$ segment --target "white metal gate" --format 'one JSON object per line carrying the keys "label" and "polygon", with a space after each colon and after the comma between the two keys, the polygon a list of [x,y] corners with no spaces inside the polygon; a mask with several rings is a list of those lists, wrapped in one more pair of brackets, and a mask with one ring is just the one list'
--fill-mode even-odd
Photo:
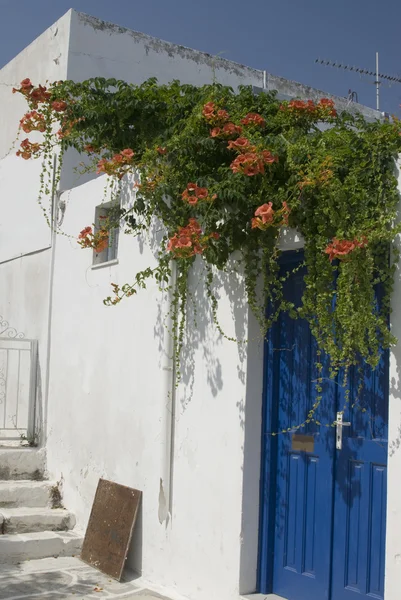
{"label": "white metal gate", "polygon": [[36,376],[37,372],[37,340],[21,339],[5,337],[0,337],[0,441],[20,440],[22,435],[29,440],[34,439],[35,433]]}

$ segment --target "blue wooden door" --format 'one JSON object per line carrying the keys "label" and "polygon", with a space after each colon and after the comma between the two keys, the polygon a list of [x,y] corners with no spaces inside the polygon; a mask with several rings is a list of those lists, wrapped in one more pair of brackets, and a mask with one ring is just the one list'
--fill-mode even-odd
{"label": "blue wooden door", "polygon": [[[323,388],[322,399],[314,415],[321,425],[308,421],[309,412],[316,402],[317,348],[307,323],[282,314],[272,330],[266,350],[266,403],[264,413],[264,444],[265,458],[262,476],[262,506],[260,560],[260,592],[273,592],[289,600],[348,600],[352,598],[383,598],[386,484],[387,428],[387,361],[383,359],[381,365],[373,374],[370,368],[364,368],[365,385],[362,393],[357,394],[357,372],[351,373],[350,392],[347,402],[343,388],[329,378],[328,361],[323,356]],[[302,297],[304,269],[287,278],[283,287],[286,298],[299,305]],[[345,405],[343,420],[352,424],[343,428],[342,450],[336,450],[336,428],[331,425]],[[290,254],[283,261],[282,274],[293,268],[299,258]],[[274,436],[270,433],[291,430]],[[294,430],[295,426],[303,423],[304,427]]]}

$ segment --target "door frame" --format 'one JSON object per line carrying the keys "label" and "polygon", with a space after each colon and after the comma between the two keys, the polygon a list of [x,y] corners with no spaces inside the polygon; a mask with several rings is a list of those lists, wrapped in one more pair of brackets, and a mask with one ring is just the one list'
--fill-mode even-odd
{"label": "door frame", "polygon": [[[278,419],[278,405],[274,402],[279,378],[279,364],[274,362],[273,348],[277,346],[278,329],[273,327],[271,336],[265,336],[264,345],[263,368],[263,391],[262,400],[260,474],[258,555],[257,570],[257,592],[264,594],[273,594],[275,534],[276,510],[277,466],[278,436],[265,435],[266,431],[277,431]],[[392,454],[391,449],[391,432],[390,428],[391,414],[391,397],[390,382],[392,366],[396,352],[395,348],[391,348],[388,352],[387,368],[388,372],[388,390],[387,394],[388,410],[387,415],[388,437],[386,515],[385,565],[385,596],[389,587],[387,575],[389,563],[388,556],[387,542],[391,517],[389,513],[389,465]],[[303,259],[304,251],[300,249],[283,251],[280,260],[280,266]],[[334,514],[333,512],[331,526],[334,527]],[[335,452],[334,458],[334,469],[337,456]],[[268,306],[265,313],[269,314],[270,308]],[[401,334],[398,341],[401,345]],[[330,571],[330,580],[332,571],[332,565]],[[332,556],[333,548],[329,551]],[[398,431],[401,432],[401,424]],[[333,486],[333,496],[335,491]]]}

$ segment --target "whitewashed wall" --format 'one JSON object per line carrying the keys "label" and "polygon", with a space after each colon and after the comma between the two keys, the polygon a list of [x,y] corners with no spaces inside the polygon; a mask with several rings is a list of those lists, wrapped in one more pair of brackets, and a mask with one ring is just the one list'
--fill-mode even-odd
{"label": "whitewashed wall", "polygon": [[[37,202],[40,185],[41,161],[24,161],[15,156],[20,141],[28,136],[22,131],[17,141],[19,120],[27,110],[27,105],[21,94],[12,94],[12,88],[18,86],[21,80],[28,77],[36,84],[66,78],[71,14],[68,13],[53,25],[9,63],[0,70],[0,281],[0,315],[28,338],[39,339],[38,407],[40,416],[44,418],[46,412],[45,407],[47,363],[51,251],[51,233]],[[43,206],[50,209],[48,198]]]}
{"label": "whitewashed wall", "polygon": [[[36,202],[40,187],[41,160],[26,161],[15,156],[21,140],[29,136],[19,129],[19,121],[28,108],[26,101],[21,94],[12,94],[12,87],[18,87],[21,80],[27,77],[35,84],[67,78],[68,47],[71,13],[67,13],[17,56],[0,70],[0,251],[0,263],[33,252],[50,247],[50,231]],[[31,134],[30,139],[36,141]],[[46,200],[45,208],[49,207]]]}
{"label": "whitewashed wall", "polygon": [[[40,184],[39,178],[41,167],[41,160],[35,160],[25,161],[14,154],[8,156],[0,161],[0,264],[29,253],[40,251],[50,248],[51,242],[51,230],[37,201]],[[51,215],[51,200],[48,198],[44,200],[44,205]]]}
{"label": "whitewashed wall", "polygon": [[240,84],[249,84],[262,87],[263,81],[263,72],[231,61],[157,39],[142,33],[99,20],[94,17],[71,10],[71,30],[68,66],[68,77],[78,80],[99,76],[121,79],[134,83],[141,83],[150,77],[156,77],[160,83],[167,83],[177,78],[185,83],[197,85],[212,84],[214,79],[224,84],[236,87]]}
{"label": "whitewashed wall", "polygon": [[[192,598],[231,600],[238,596],[241,546],[241,536],[250,541],[246,560],[256,556],[258,511],[258,472],[255,486],[247,489],[247,499],[253,507],[244,524],[241,520],[245,426],[245,403],[247,391],[247,354],[242,348],[221,338],[212,325],[204,288],[195,272],[192,288],[197,304],[197,327],[190,319],[183,365],[184,376],[177,395],[172,516],[167,522],[159,523],[168,491],[168,470],[169,452],[166,435],[169,424],[169,390],[162,368],[165,364],[163,320],[168,304],[160,304],[160,292],[152,282],[146,290],[114,307],[104,307],[102,300],[111,293],[110,282],[121,284],[130,281],[137,270],[155,264],[150,247],[139,243],[130,236],[120,235],[118,265],[92,269],[92,251],[80,249],[75,240],[59,236],[56,243],[50,372],[49,428],[47,445],[48,467],[52,475],[64,477],[65,505],[75,511],[81,528],[86,525],[99,476],[143,490],[143,508],[139,530],[134,541],[131,565],[141,570],[145,579]],[[86,225],[93,222],[95,206],[101,202],[105,180],[100,178],[62,195],[67,204],[63,228],[66,233],[74,235]],[[221,287],[220,316],[228,335],[247,336],[247,309],[240,296],[241,280],[234,276]],[[249,382],[248,396],[255,416],[260,416],[263,345],[255,342],[253,371],[259,374]],[[248,453],[248,461],[258,463],[260,421],[256,418]],[[242,582],[251,591],[255,587],[256,563],[243,567]]]}

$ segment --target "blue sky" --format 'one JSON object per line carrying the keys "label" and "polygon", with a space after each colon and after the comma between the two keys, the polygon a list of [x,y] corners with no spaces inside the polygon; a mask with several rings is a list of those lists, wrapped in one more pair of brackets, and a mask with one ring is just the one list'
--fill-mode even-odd
{"label": "blue sky", "polygon": [[[380,52],[380,72],[401,77],[401,0],[337,0],[333,3],[326,0],[85,0],[0,0],[0,67],[5,64],[71,7],[109,21],[170,41],[214,54],[220,54],[226,58],[316,87],[345,97],[350,89],[356,91],[360,102],[375,107],[375,88],[370,78],[315,64],[315,58],[327,58],[343,64],[354,65],[374,70],[376,50]],[[381,109],[393,114],[401,115],[401,83],[391,86],[383,85],[381,91]]]}

